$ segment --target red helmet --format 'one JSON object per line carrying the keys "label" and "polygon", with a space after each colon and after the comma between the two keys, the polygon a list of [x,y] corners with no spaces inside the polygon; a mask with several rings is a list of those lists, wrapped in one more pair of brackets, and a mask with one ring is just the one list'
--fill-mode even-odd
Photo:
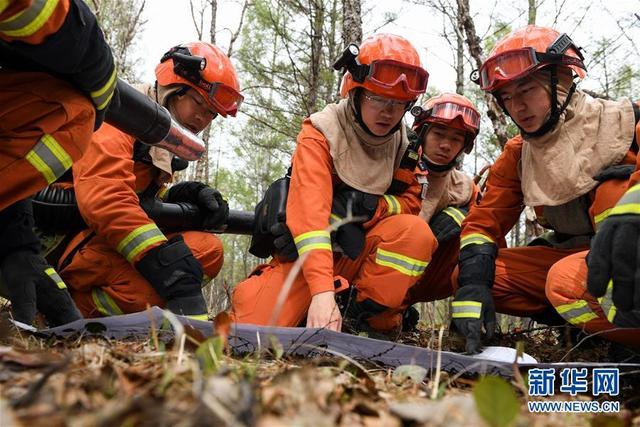
{"label": "red helmet", "polygon": [[533,25],[513,31],[498,42],[482,65],[478,73],[474,72],[473,79],[479,83],[482,90],[493,91],[507,83],[517,80],[546,66],[554,64],[571,68],[580,78],[586,77],[586,70],[580,50],[573,42],[569,36],[552,29]]}
{"label": "red helmet", "polygon": [[468,135],[465,144],[464,152],[470,153],[473,147],[474,140],[478,133],[481,119],[480,115],[471,101],[467,98],[461,95],[453,93],[445,93],[438,96],[428,99],[422,107],[418,106],[412,108],[411,112],[415,117],[413,128],[419,134],[421,127],[428,123],[435,124],[443,124],[449,127],[459,129],[466,132]]}
{"label": "red helmet", "polygon": [[348,71],[343,76],[340,93],[342,97],[346,97],[350,91],[357,87],[362,87],[375,94],[386,97],[400,100],[413,101],[426,91],[428,79],[428,72],[422,67],[418,53],[408,40],[396,35],[388,34],[377,34],[363,41],[358,50],[355,45],[349,46],[356,48],[357,60],[354,54],[351,62],[345,65]]}
{"label": "red helmet", "polygon": [[187,85],[195,89],[206,101],[209,106],[224,117],[228,115],[235,116],[243,98],[240,92],[240,86],[236,72],[229,58],[216,46],[206,42],[199,41],[175,46],[165,53],[155,70],[156,78],[159,85],[164,86],[177,85]]}

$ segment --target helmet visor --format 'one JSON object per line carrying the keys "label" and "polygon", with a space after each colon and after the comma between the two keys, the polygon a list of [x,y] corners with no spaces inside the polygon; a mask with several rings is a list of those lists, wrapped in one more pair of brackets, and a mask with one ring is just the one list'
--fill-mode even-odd
{"label": "helmet visor", "polygon": [[371,82],[384,88],[389,89],[402,82],[407,92],[412,95],[420,95],[426,91],[428,79],[428,72],[421,67],[408,65],[404,63],[392,60],[380,60],[371,62],[368,78]]}
{"label": "helmet visor", "polygon": [[454,120],[458,117],[462,118],[463,121],[466,128],[475,133],[478,131],[481,119],[479,113],[474,109],[467,106],[460,105],[452,102],[442,102],[434,105],[431,112],[431,117],[437,121],[450,122]]}
{"label": "helmet visor", "polygon": [[213,83],[209,92],[209,99],[216,108],[228,113],[235,112],[238,110],[244,98],[240,93],[231,87],[226,85],[223,83]]}
{"label": "helmet visor", "polygon": [[495,88],[500,81],[514,80],[526,74],[534,68],[538,63],[535,50],[531,48],[523,48],[504,52],[489,59],[483,63],[480,69],[480,86],[482,90],[489,91]]}
{"label": "helmet visor", "polygon": [[586,69],[583,62],[580,58],[563,54],[541,53],[536,51],[532,48],[522,48],[513,50],[506,51],[485,61],[479,71],[479,81],[481,89],[487,91],[491,91],[497,87],[502,81],[511,81],[519,79],[527,74],[548,64],[555,64],[582,68]]}

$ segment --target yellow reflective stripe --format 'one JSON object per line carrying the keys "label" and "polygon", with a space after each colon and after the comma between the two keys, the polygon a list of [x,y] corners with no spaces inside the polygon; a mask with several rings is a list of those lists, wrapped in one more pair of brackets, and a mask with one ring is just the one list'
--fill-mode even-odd
{"label": "yellow reflective stripe", "polygon": [[130,262],[140,253],[155,243],[166,241],[166,237],[154,223],[150,223],[143,226],[139,227],[127,235],[117,246],[117,251],[122,255]]}
{"label": "yellow reflective stripe", "polygon": [[72,159],[64,149],[55,139],[52,135],[44,134],[35,146],[29,151],[25,157],[30,164],[43,175],[46,181],[50,184],[65,173],[72,165]]}
{"label": "yellow reflective stripe", "polygon": [[594,222],[596,226],[596,228],[598,227],[600,223],[610,215],[612,208],[609,208],[599,214],[594,216]]}
{"label": "yellow reflective stripe", "polygon": [[311,250],[317,249],[332,250],[331,244],[330,233],[325,230],[317,230],[304,233],[294,238],[294,242],[298,251],[299,256],[300,255]]}
{"label": "yellow reflective stripe", "polygon": [[54,281],[59,289],[67,289],[66,285],[62,279],[55,270],[55,269],[50,267],[50,268],[45,269],[45,273]]}
{"label": "yellow reflective stripe", "polygon": [[613,323],[615,316],[617,312],[617,309],[613,302],[612,298],[613,288],[613,281],[610,279],[605,293],[606,294],[601,297],[597,299],[606,316],[608,321],[611,323]]}
{"label": "yellow reflective stripe", "polygon": [[401,212],[401,206],[398,200],[395,196],[391,195],[384,195],[383,197],[385,201],[386,201],[388,206],[387,213],[388,216],[400,214]]}
{"label": "yellow reflective stripe", "polygon": [[464,213],[460,210],[454,207],[448,207],[442,211],[449,216],[450,216],[460,227],[465,217]]}
{"label": "yellow reflective stripe", "polygon": [[1,13],[7,8],[9,4],[9,0],[0,0],[0,13]]}
{"label": "yellow reflective stripe", "polygon": [[428,264],[428,262],[416,259],[400,254],[378,248],[376,252],[376,264],[392,268],[406,275],[413,277],[421,276],[425,270]]}
{"label": "yellow reflective stripe", "polygon": [[640,214],[640,184],[636,184],[627,191],[618,202],[611,210],[610,215],[636,214]]}
{"label": "yellow reflective stripe", "polygon": [[17,14],[1,22],[0,23],[0,32],[11,37],[28,37],[40,30],[44,24],[48,21],[60,0],[34,0],[29,7]]}
{"label": "yellow reflective stripe", "polygon": [[112,298],[100,288],[93,288],[91,293],[93,302],[100,313],[106,316],[119,315],[124,314],[122,310],[118,306]]}
{"label": "yellow reflective stripe", "polygon": [[570,323],[576,325],[580,325],[598,317],[590,308],[586,300],[578,300],[577,302],[556,306],[556,310],[561,316]]}
{"label": "yellow reflective stripe", "polygon": [[117,75],[115,67],[111,75],[108,80],[103,87],[97,90],[90,93],[92,99],[94,104],[98,110],[102,110],[107,106],[114,94],[114,90],[117,83],[116,79]]}
{"label": "yellow reflective stripe", "polygon": [[473,233],[462,237],[461,242],[461,249],[468,245],[475,244],[495,243],[490,237],[479,233]]}
{"label": "yellow reflective stripe", "polygon": [[199,315],[187,315],[186,317],[196,320],[206,321],[210,320],[208,318],[208,314],[203,314]]}
{"label": "yellow reflective stripe", "polygon": [[330,224],[332,224],[341,220],[343,219],[339,216],[333,213],[331,213],[330,216]]}
{"label": "yellow reflective stripe", "polygon": [[479,319],[481,317],[482,303],[477,301],[452,301],[452,318],[475,318]]}
{"label": "yellow reflective stripe", "polygon": [[163,186],[158,192],[157,196],[162,199],[164,200],[167,194],[169,189],[167,186]]}

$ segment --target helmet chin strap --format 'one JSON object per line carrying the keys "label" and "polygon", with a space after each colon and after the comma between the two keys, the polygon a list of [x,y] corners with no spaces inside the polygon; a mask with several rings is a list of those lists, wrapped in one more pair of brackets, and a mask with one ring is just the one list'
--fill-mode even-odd
{"label": "helmet chin strap", "polygon": [[[363,89],[360,87],[356,87],[354,91],[353,97],[351,99],[352,105],[355,115],[356,119],[358,123],[362,128],[367,133],[372,136],[377,137],[384,137],[392,134],[399,130],[399,129],[402,124],[402,117],[398,122],[387,134],[381,136],[373,133],[364,122],[362,118],[361,109],[361,101]],[[405,112],[410,110],[416,101],[408,103],[407,107],[405,108]]]}
{"label": "helmet chin strap", "polygon": [[495,97],[500,106],[505,114],[511,118],[518,128],[523,136],[533,138],[542,136],[552,130],[558,122],[562,114],[566,109],[576,88],[576,83],[574,82],[569,90],[565,102],[558,108],[557,88],[558,84],[557,66],[553,64],[550,68],[551,109],[548,119],[536,130],[532,132],[528,132],[522,128],[512,116],[508,112],[499,96]]}
{"label": "helmet chin strap", "polygon": [[[428,169],[429,170],[437,173],[441,172],[445,172],[451,170],[456,166],[457,160],[461,153],[464,151],[465,147],[463,147],[460,151],[454,158],[452,161],[445,165],[432,162],[423,152],[422,159],[425,163]],[[427,123],[421,127],[418,137],[420,141],[424,141],[424,138],[430,127]]]}

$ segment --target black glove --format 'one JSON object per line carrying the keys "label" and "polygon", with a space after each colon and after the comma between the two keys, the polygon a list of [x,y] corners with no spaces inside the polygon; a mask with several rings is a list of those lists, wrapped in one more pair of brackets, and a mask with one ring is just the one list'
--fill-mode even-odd
{"label": "black glove", "polygon": [[[587,281],[588,291],[595,297],[603,297],[611,285],[610,296],[618,313],[634,310],[640,311],[640,261],[638,248],[640,244],[640,185],[636,185],[627,191],[600,226],[592,241],[590,252],[587,257],[588,271]],[[618,325],[617,314],[614,320],[614,324]]]}
{"label": "black glove", "polygon": [[420,319],[420,315],[418,311],[414,306],[410,306],[403,312],[402,317],[402,332],[411,332],[417,330],[417,325]]}
{"label": "black glove", "polygon": [[347,213],[351,212],[353,216],[362,217],[366,218],[363,222],[370,220],[373,216],[375,214],[380,196],[362,192],[348,187],[346,187],[336,191],[333,196],[333,204],[332,211],[342,218],[346,217]]}
{"label": "black glove", "polygon": [[3,279],[9,293],[14,319],[29,325],[33,323],[37,311],[41,312],[45,317],[49,326],[53,327],[69,323],[82,318],[71,297],[65,284],[56,272],[41,255],[28,252],[15,252],[7,256],[0,267]]}
{"label": "black glove", "polygon": [[201,290],[203,278],[203,273],[201,265],[194,257],[191,251],[185,243],[181,235],[176,235],[163,244],[150,250],[136,265],[137,270],[151,285],[154,289],[166,302],[169,310],[176,313],[191,316],[201,316],[207,314],[207,306]]}
{"label": "black glove", "polygon": [[432,232],[433,232],[439,244],[443,244],[453,238],[460,235],[461,229],[461,225],[468,211],[467,207],[459,207],[449,206],[432,217],[432,218],[429,224]]}
{"label": "black glove", "polygon": [[[348,188],[334,192],[331,215],[331,222],[342,220],[346,217],[350,209],[353,216],[364,216],[368,220],[373,216],[376,210],[379,196],[372,195]],[[332,236],[335,243],[347,257],[354,260],[361,254],[365,244],[365,231],[360,223],[349,222],[339,227]]]}
{"label": "black glove", "polygon": [[168,192],[166,197],[166,201],[171,203],[184,202],[196,204],[204,214],[202,228],[208,230],[216,229],[227,222],[229,211],[228,204],[217,190],[213,189],[205,184],[198,182],[189,181],[179,183],[171,187]]}
{"label": "black glove", "polygon": [[635,165],[629,164],[619,164],[606,168],[596,175],[593,179],[602,182],[614,179],[623,180],[627,180],[634,171],[635,169]]}
{"label": "black glove", "polygon": [[481,349],[482,333],[482,326],[484,325],[487,340],[493,337],[496,321],[495,308],[490,288],[482,285],[469,285],[458,288],[452,303],[452,316],[454,327],[466,338],[466,345],[465,349],[467,353],[472,354],[478,353]]}
{"label": "black glove", "polygon": [[497,254],[497,247],[493,243],[469,244],[460,250],[459,274],[458,279],[459,287],[455,295],[453,304],[453,323],[455,328],[466,337],[466,351],[471,354],[476,353],[480,351],[482,332],[482,325],[484,324],[487,338],[489,339],[493,336],[495,325],[495,308],[490,289],[493,284],[495,275],[495,258]]}
{"label": "black glove", "polygon": [[279,214],[277,223],[272,225],[270,229],[271,234],[274,236],[274,246],[276,251],[276,255],[282,260],[286,262],[293,262],[299,257],[296,245],[289,229],[286,224],[283,214]]}

